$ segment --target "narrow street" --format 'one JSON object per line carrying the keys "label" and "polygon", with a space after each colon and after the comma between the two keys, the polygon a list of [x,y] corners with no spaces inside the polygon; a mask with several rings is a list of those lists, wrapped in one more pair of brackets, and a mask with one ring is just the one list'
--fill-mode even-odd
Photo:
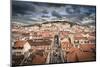
{"label": "narrow street", "polygon": [[59,36],[57,35],[55,35],[52,48],[50,54],[50,58],[49,63],[52,63],[50,64],[55,63],[63,63],[64,61],[63,55],[60,44],[59,40]]}

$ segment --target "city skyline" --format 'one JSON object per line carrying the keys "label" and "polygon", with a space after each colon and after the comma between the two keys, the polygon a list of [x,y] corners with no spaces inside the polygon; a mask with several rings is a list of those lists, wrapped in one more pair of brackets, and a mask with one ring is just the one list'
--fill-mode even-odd
{"label": "city skyline", "polygon": [[55,3],[49,3],[37,2],[19,1],[15,1],[13,0],[12,3],[12,14],[11,31],[12,33],[11,38],[12,56],[12,66],[21,66],[47,64],[53,64],[66,63],[81,62],[96,61],[96,6],[84,5],[67,4]]}

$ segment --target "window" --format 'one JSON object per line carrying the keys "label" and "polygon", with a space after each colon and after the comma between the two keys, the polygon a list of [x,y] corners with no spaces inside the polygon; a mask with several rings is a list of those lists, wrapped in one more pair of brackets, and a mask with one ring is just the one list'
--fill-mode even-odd
{"label": "window", "polygon": [[79,40],[75,40],[74,43],[79,43]]}

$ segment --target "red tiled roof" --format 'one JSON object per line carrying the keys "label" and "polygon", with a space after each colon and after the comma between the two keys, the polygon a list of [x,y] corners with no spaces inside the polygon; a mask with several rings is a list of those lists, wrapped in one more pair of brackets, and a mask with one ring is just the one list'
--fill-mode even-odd
{"label": "red tiled roof", "polygon": [[84,37],[74,37],[75,40],[80,40],[81,39],[86,40],[88,38]]}
{"label": "red tiled roof", "polygon": [[[84,52],[77,48],[72,47],[74,48],[69,49],[69,53],[67,54],[65,59],[67,59],[67,62],[71,62],[84,61],[89,61],[96,60],[95,57],[96,56],[94,52]],[[85,50],[86,50],[86,49],[85,48]]]}
{"label": "red tiled roof", "polygon": [[71,53],[68,53],[66,59],[67,57],[67,62],[77,62],[78,60],[77,53],[75,52]]}
{"label": "red tiled roof", "polygon": [[77,33],[73,35],[76,37],[83,37],[82,33]]}
{"label": "red tiled roof", "polygon": [[78,48],[72,47],[67,51],[70,53],[74,52],[75,51],[80,50]]}
{"label": "red tiled roof", "polygon": [[46,61],[46,57],[38,55],[36,55],[33,59],[32,63],[35,64],[45,64]]}
{"label": "red tiled roof", "polygon": [[95,57],[95,53],[91,52],[77,52],[77,56],[79,61],[89,61],[96,60]]}
{"label": "red tiled roof", "polygon": [[88,34],[91,36],[95,36],[97,34],[94,32]]}
{"label": "red tiled roof", "polygon": [[80,49],[83,51],[88,51],[92,52],[94,48],[95,50],[96,48],[97,47],[93,44],[83,44],[85,45],[80,45]]}
{"label": "red tiled roof", "polygon": [[27,41],[21,40],[22,41],[17,41],[15,42],[15,46],[13,47],[23,47],[24,45]]}
{"label": "red tiled roof", "polygon": [[28,40],[29,44],[32,46],[37,46],[42,45],[40,46],[45,45],[50,45],[51,44],[51,40],[45,41],[47,40],[42,40],[37,42],[32,40]]}
{"label": "red tiled roof", "polygon": [[92,36],[93,37],[89,37],[86,39],[91,40],[95,40],[95,35],[94,37]]}

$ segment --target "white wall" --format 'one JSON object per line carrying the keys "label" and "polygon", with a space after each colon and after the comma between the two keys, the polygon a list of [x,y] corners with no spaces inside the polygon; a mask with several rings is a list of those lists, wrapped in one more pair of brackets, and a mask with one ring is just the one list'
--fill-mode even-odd
{"label": "white wall", "polygon": [[[8,0],[0,0],[0,67],[11,67],[9,66],[10,64],[10,1]],[[75,63],[61,64],[46,65],[41,65],[42,66],[40,67],[88,67],[86,66],[95,67],[100,67],[98,66],[100,63],[100,51],[99,53],[100,49],[100,40],[99,42],[100,38],[100,3],[99,5],[100,1],[100,0],[33,0],[36,1],[50,2],[54,2],[58,3],[56,2],[61,3],[62,2],[63,3],[67,3],[72,4],[70,3],[77,4],[85,4],[96,5],[97,7],[97,62],[89,62],[79,63]],[[39,66],[37,66],[37,67],[41,66],[39,64]],[[28,65],[27,67],[29,67]]]}
{"label": "white wall", "polygon": [[30,48],[31,50],[31,47],[29,43],[27,41],[24,46],[23,52],[27,52]]}

